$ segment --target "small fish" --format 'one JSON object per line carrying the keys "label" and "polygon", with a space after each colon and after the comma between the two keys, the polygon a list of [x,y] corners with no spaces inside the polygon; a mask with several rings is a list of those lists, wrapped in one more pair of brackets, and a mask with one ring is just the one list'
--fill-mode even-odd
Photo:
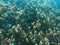
{"label": "small fish", "polygon": [[7,24],[6,27],[7,28],[9,28],[13,26],[11,24]]}
{"label": "small fish", "polygon": [[0,7],[0,13],[2,11],[2,7]]}
{"label": "small fish", "polygon": [[0,17],[0,20],[4,20],[4,18]]}

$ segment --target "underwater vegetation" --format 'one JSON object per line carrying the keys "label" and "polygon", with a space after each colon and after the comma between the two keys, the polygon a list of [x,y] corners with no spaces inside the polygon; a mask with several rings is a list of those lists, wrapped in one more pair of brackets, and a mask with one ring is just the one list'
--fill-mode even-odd
{"label": "underwater vegetation", "polygon": [[60,2],[59,0],[0,0],[0,45],[60,45],[60,4],[59,6]]}

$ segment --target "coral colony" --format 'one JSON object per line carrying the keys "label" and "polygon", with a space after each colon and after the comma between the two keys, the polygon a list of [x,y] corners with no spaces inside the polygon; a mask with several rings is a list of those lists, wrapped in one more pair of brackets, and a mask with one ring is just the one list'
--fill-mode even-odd
{"label": "coral colony", "polygon": [[58,0],[0,0],[0,45],[60,45],[60,8],[59,4],[60,4]]}

